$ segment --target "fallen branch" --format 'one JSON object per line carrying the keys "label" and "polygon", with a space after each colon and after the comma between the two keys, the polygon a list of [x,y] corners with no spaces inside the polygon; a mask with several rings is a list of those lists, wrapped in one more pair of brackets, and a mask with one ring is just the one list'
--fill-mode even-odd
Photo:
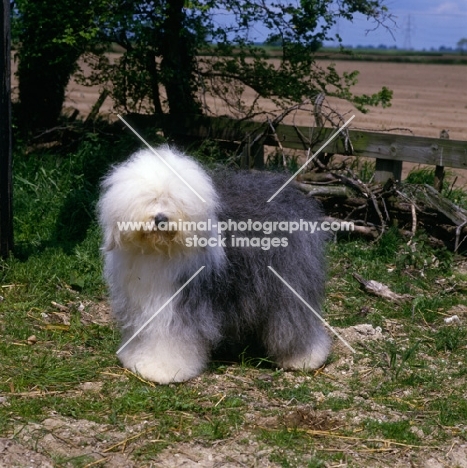
{"label": "fallen branch", "polygon": [[400,304],[407,300],[411,299],[413,297],[407,294],[400,295],[390,290],[388,286],[373,280],[365,280],[363,277],[356,273],[353,273],[353,277],[362,285],[364,290],[369,293],[387,300]]}

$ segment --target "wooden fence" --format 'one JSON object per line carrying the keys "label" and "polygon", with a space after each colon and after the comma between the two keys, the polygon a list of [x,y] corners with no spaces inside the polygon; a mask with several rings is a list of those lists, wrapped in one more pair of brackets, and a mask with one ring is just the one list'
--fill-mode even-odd
{"label": "wooden fence", "polygon": [[[174,137],[209,138],[215,140],[237,143],[243,149],[243,166],[261,168],[264,164],[264,146],[269,146],[303,150],[317,151],[337,129],[330,128],[304,127],[263,122],[243,121],[222,117],[188,116],[183,122],[179,119],[175,121],[165,114],[161,116],[151,116],[154,124],[162,127],[165,133]],[[458,141],[447,138],[431,138],[375,132],[349,130],[344,132],[323,148],[322,152],[346,155],[362,156],[376,159],[376,169],[375,180],[382,183],[390,177],[400,181],[403,161],[408,162],[436,166],[435,174],[441,186],[444,168],[467,169],[467,141]],[[139,116],[129,116],[130,120],[137,118]]]}

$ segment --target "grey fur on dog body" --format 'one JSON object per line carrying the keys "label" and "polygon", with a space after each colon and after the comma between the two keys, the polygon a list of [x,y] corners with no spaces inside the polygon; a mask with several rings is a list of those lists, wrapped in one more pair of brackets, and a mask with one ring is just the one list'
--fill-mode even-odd
{"label": "grey fur on dog body", "polygon": [[[318,203],[289,184],[270,204],[265,201],[286,181],[284,176],[265,172],[219,171],[210,176],[193,160],[166,147],[156,150],[207,202],[201,202],[151,151],[141,151],[124,163],[114,168],[103,181],[102,192],[98,207],[100,223],[104,233],[105,276],[110,290],[113,313],[121,329],[123,345],[201,266],[206,267],[118,354],[123,365],[147,379],[163,383],[186,380],[200,374],[206,366],[213,351],[220,347],[242,349],[252,344],[257,345],[280,366],[289,369],[311,369],[319,367],[326,361],[330,347],[330,340],[322,323],[267,267],[273,267],[316,312],[321,312],[326,274],[324,253],[326,234],[320,230],[312,234],[306,231],[285,232],[278,229],[267,235],[260,231],[226,231],[222,233],[225,246],[189,247],[187,241],[195,235],[220,237],[213,227],[212,232],[123,232],[116,229],[117,222],[157,220],[212,221],[213,226],[222,221],[318,221],[323,217]],[[231,246],[234,237],[286,239],[285,244],[268,248]]]}

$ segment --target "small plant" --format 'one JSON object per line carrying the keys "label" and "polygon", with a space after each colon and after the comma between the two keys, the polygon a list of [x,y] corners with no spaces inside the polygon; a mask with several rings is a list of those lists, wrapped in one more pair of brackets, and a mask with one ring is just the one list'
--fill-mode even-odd
{"label": "small plant", "polygon": [[283,150],[275,149],[272,153],[268,155],[266,163],[267,168],[272,171],[282,171],[286,170],[294,174],[301,166],[305,161],[300,162],[299,155],[294,152],[286,151],[285,153]]}
{"label": "small plant", "polygon": [[[453,172],[447,171],[446,170],[443,187],[442,194],[444,196],[457,205],[463,208],[467,209],[467,193],[465,188],[453,188],[457,178]],[[435,181],[435,170],[431,168],[416,168],[409,173],[405,181],[406,183],[415,184],[425,184],[433,186]]]}
{"label": "small plant", "polygon": [[397,258],[397,267],[402,270],[406,268],[413,268],[421,270],[434,269],[439,269],[442,271],[449,272],[452,262],[453,255],[445,248],[441,247],[435,250],[430,246],[428,236],[425,232],[418,232],[412,239],[410,243],[403,244],[402,248]]}
{"label": "small plant", "polygon": [[466,188],[456,188],[454,189],[450,188],[446,188],[443,192],[450,201],[462,208],[467,209],[467,193],[465,189]]}
{"label": "small plant", "polygon": [[418,342],[411,346],[407,349],[401,350],[399,346],[391,342],[388,342],[389,347],[387,355],[388,357],[388,363],[392,378],[395,381],[397,381],[402,371],[406,370],[409,366],[411,361],[414,357],[418,348],[420,343]]}
{"label": "small plant", "polygon": [[383,422],[371,420],[368,420],[365,425],[368,430],[378,433],[385,439],[399,441],[404,443],[415,444],[420,443],[419,437],[415,433],[411,431],[411,425],[409,421],[405,420],[390,422]]}
{"label": "small plant", "polygon": [[352,162],[350,167],[355,173],[356,171],[357,176],[362,182],[367,183],[373,179],[375,171],[375,164],[374,160],[363,159],[357,156]]}
{"label": "small plant", "polygon": [[465,345],[466,337],[467,334],[465,329],[458,326],[442,326],[437,332],[435,338],[436,348],[438,351],[451,352],[457,350],[461,346]]}
{"label": "small plant", "polygon": [[411,170],[404,182],[411,184],[425,184],[433,186],[435,178],[434,169],[428,168],[416,168]]}

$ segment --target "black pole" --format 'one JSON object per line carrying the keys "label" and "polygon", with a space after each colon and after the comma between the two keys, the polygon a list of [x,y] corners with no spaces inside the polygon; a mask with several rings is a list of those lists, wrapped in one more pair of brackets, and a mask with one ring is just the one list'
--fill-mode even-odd
{"label": "black pole", "polygon": [[1,257],[6,258],[13,247],[12,184],[12,150],[11,127],[11,42],[10,19],[10,0],[2,0],[2,7],[0,11],[0,22],[2,29],[0,36],[0,77],[1,81],[0,86],[0,253]]}

